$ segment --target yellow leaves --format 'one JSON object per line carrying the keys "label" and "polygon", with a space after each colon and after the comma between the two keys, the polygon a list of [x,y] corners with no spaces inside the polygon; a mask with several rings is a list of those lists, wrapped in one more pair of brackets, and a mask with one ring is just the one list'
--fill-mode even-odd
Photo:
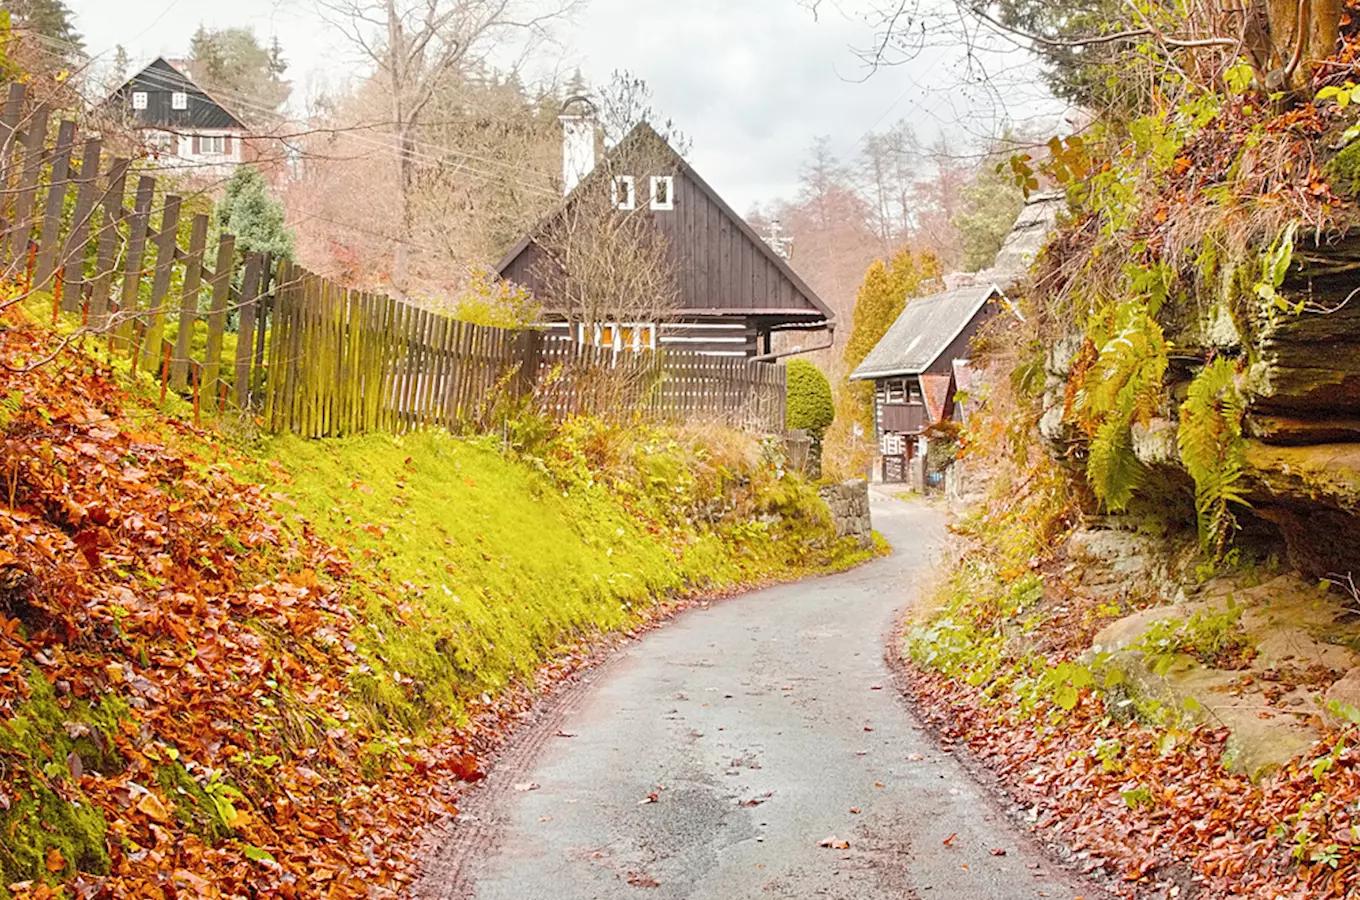
{"label": "yellow leaves", "polygon": [[67,864],[62,854],[58,848],[52,846],[46,855],[45,865],[48,872],[53,873],[58,873],[64,870]]}
{"label": "yellow leaves", "polygon": [[156,794],[148,792],[140,797],[135,808],[144,815],[156,822],[166,824],[172,821],[171,817],[162,802]]}

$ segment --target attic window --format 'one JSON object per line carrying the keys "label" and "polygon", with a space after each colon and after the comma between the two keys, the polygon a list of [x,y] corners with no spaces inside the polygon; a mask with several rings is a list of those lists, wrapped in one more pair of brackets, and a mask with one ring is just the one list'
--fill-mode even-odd
{"label": "attic window", "polygon": [[612,186],[612,203],[617,210],[630,211],[636,209],[636,189],[634,176],[615,176]]}
{"label": "attic window", "polygon": [[675,209],[674,196],[674,176],[652,176],[650,181],[651,189],[651,201],[650,208],[655,211],[669,211]]}
{"label": "attic window", "polygon": [[146,110],[148,106],[148,94],[144,91],[135,91],[132,95],[132,108],[135,110]]}
{"label": "attic window", "polygon": [[187,92],[172,92],[172,108],[175,110],[187,110]]}

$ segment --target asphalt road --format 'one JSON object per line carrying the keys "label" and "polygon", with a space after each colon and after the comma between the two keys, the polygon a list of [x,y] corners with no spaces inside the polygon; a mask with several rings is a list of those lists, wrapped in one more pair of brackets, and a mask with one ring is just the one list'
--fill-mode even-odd
{"label": "asphalt road", "polygon": [[[418,893],[424,897],[487,900],[585,900],[646,897],[661,900],[737,900],[741,898],[970,899],[1097,897],[1051,865],[970,777],[910,716],[883,659],[884,638],[944,540],[944,516],[925,506],[880,497],[874,504],[875,525],[897,549],[893,555],[846,574],[764,590],[692,611],[629,647],[515,741],[483,786],[466,796],[462,815],[436,844]],[[818,846],[833,836],[849,848]]]}

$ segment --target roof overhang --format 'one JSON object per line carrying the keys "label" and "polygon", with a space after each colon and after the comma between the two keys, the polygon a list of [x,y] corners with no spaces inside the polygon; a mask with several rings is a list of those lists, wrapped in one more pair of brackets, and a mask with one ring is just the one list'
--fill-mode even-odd
{"label": "roof overhang", "polygon": [[936,353],[923,363],[912,366],[882,366],[866,369],[863,364],[855,369],[848,377],[848,381],[870,381],[885,378],[922,375],[938,362],[940,357],[968,326],[982,309],[994,299],[998,299],[1009,309],[1012,305],[1004,292],[997,284],[991,283],[989,292],[976,304],[976,309],[954,329],[947,339],[942,342]]}

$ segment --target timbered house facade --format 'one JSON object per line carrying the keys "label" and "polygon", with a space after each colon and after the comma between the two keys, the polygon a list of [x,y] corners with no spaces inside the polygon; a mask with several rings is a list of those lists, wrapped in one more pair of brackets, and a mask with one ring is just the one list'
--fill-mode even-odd
{"label": "timbered house facade", "polygon": [[163,57],[158,57],[105,99],[97,111],[113,121],[141,132],[152,155],[167,168],[178,168],[208,177],[223,177],[251,158],[248,146],[250,131],[242,119],[196,84],[189,76]]}
{"label": "timbered house facade", "polygon": [[[640,125],[610,153],[619,154],[634,142],[647,141],[664,148],[660,158],[652,157],[651,171],[628,171],[627,164],[594,167],[593,150],[571,144],[575,120],[564,121],[568,141],[564,151],[568,191],[561,208],[510,250],[496,268],[501,277],[529,290],[544,303],[543,322],[550,334],[622,350],[666,348],[712,355],[754,358],[772,355],[772,336],[785,330],[831,330],[835,323],[831,309],[713,188],[648,125]],[[596,178],[610,178],[609,192],[617,215],[647,215],[664,240],[677,285],[678,302],[642,319],[631,314],[598,316],[602,321],[583,321],[577,310],[561,308],[544,276],[545,266],[555,265],[544,245],[545,230],[568,213]]]}
{"label": "timbered house facade", "polygon": [[875,386],[875,425],[881,460],[881,479],[888,482],[909,482],[924,486],[923,462],[928,445],[927,433],[933,426],[959,418],[956,400],[962,378],[968,378],[969,344],[980,328],[1001,310],[1005,297],[993,283],[965,286],[908,301],[904,310],[885,335],[850,376],[851,381],[872,381]]}

